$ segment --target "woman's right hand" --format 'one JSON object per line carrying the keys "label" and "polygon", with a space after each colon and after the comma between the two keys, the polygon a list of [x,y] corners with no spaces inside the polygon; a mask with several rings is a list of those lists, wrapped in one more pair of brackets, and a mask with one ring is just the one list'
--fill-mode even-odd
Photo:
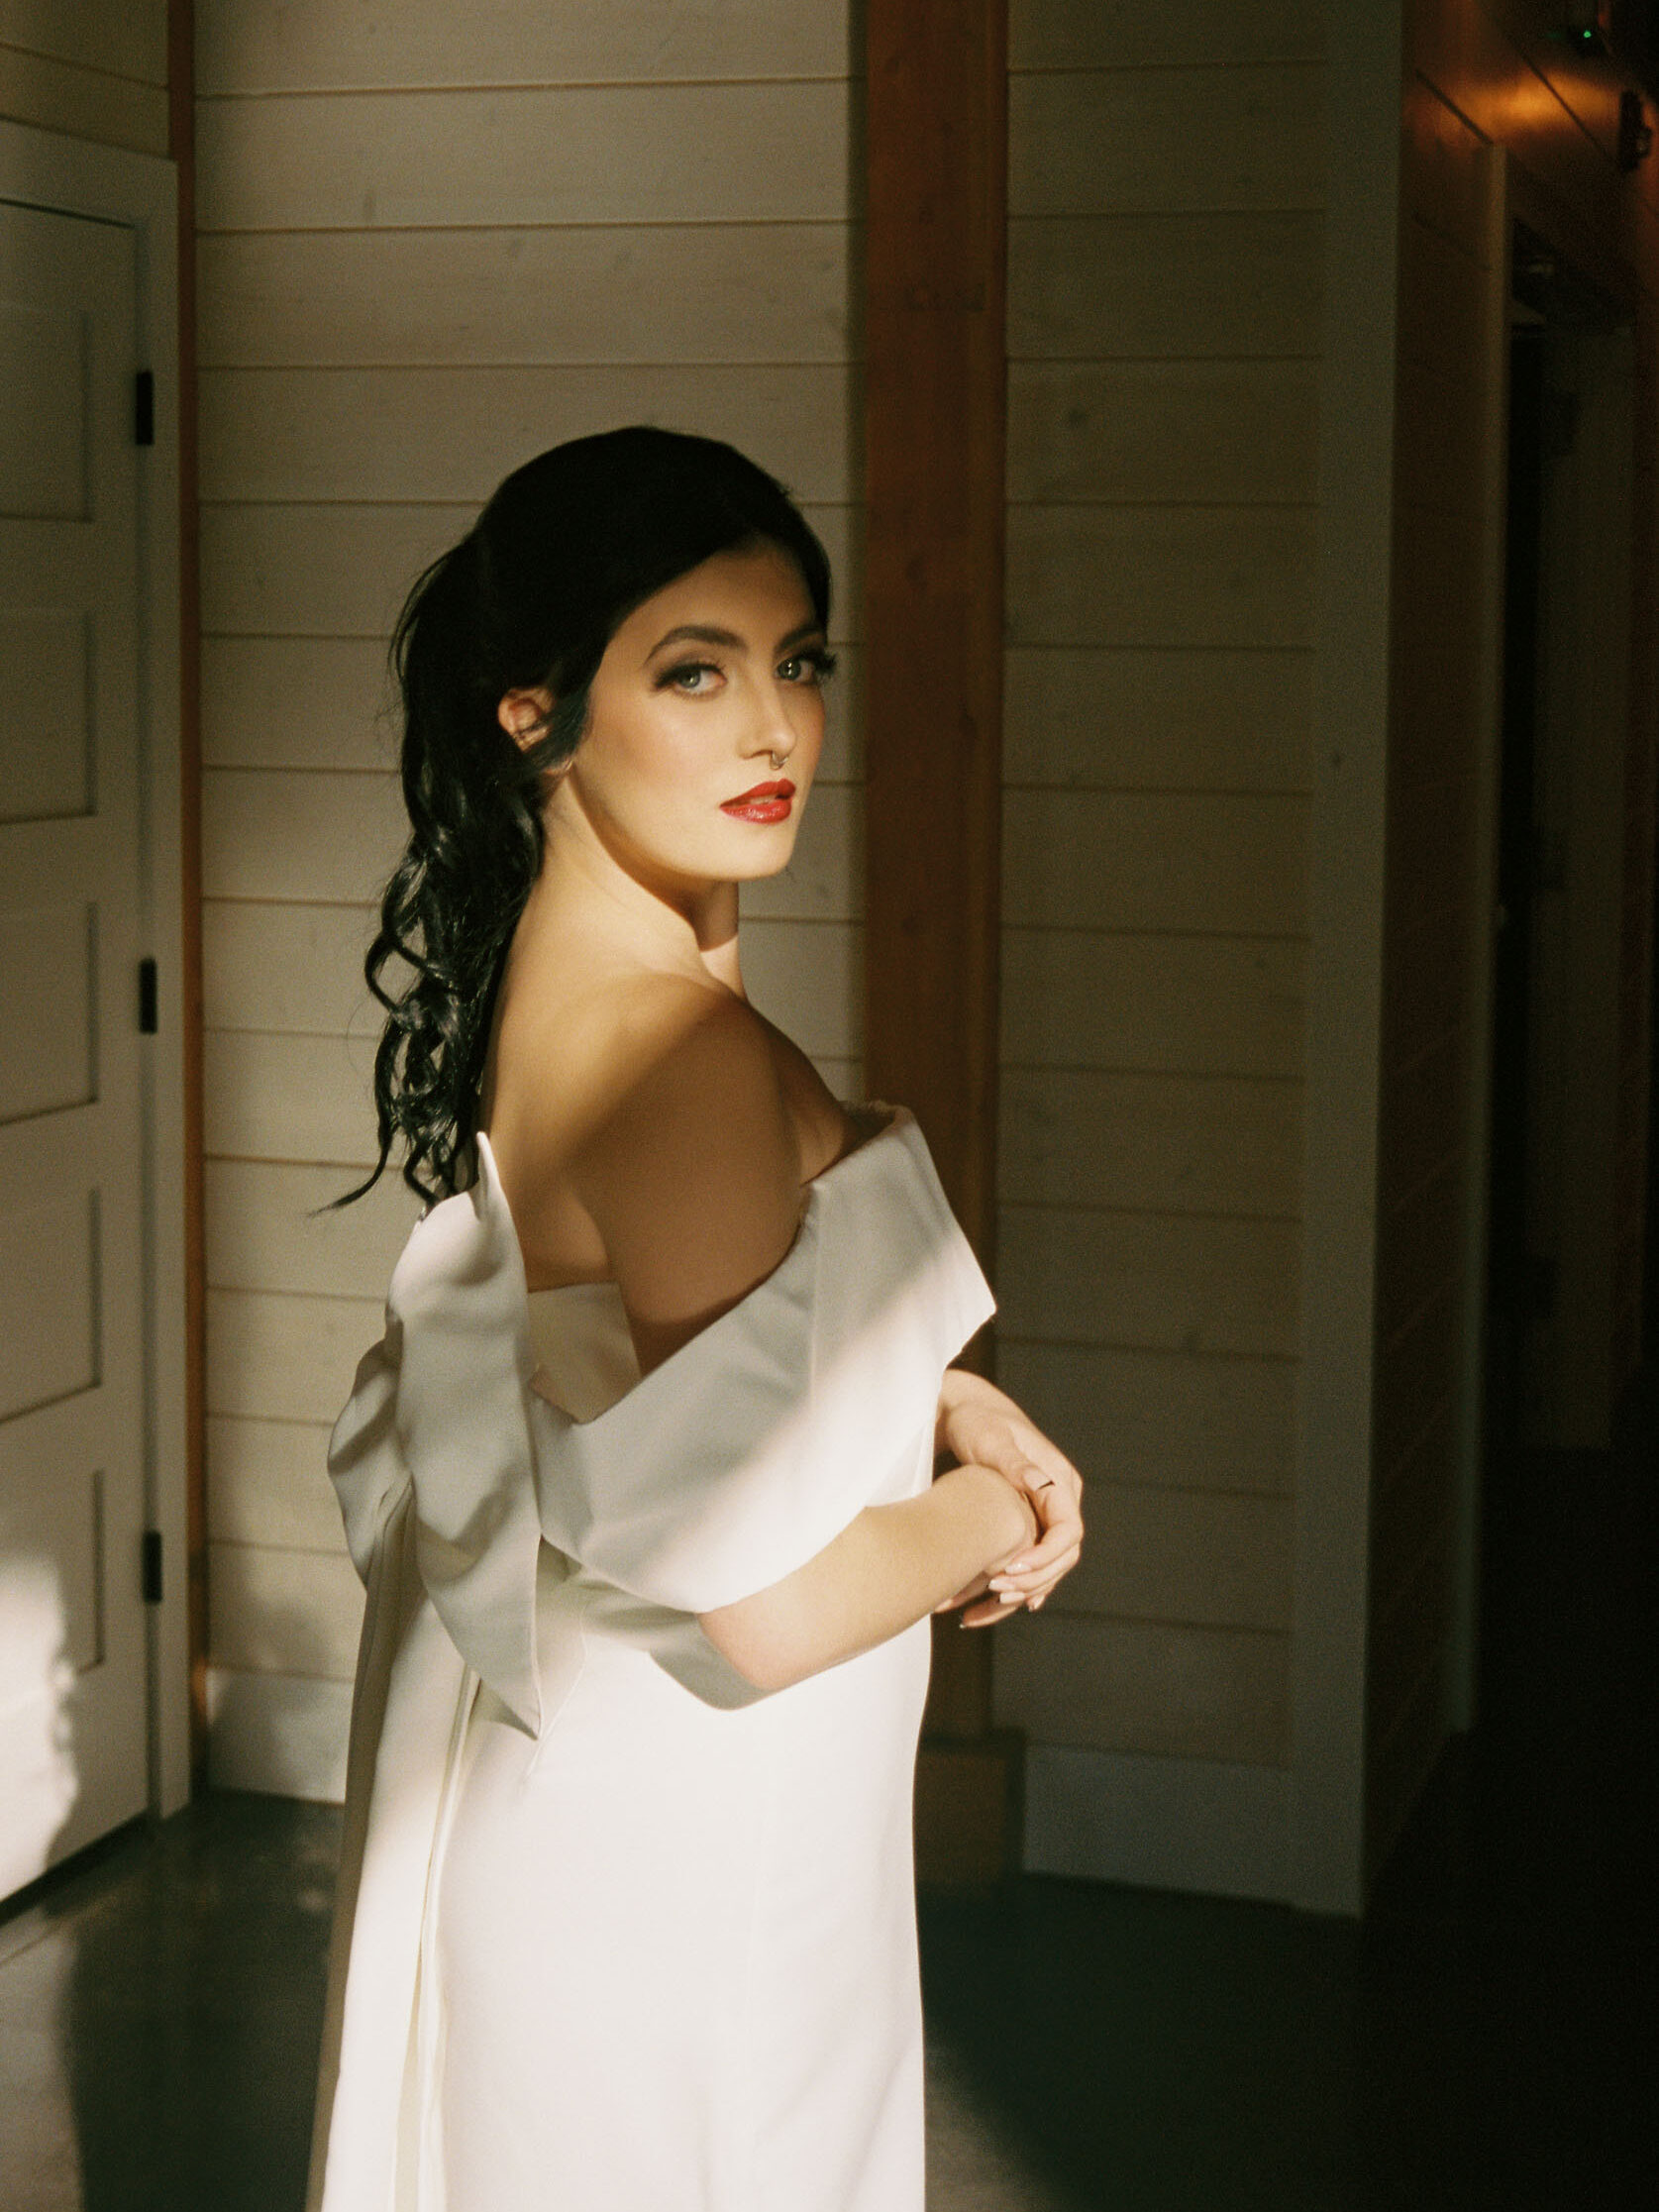
{"label": "woman's right hand", "polygon": [[[1039,1539],[1027,1554],[1011,1559],[992,1574],[987,1588],[1008,1608],[1020,1603],[1036,1612],[1079,1559],[1084,1532],[1081,1505],[1083,1482],[1075,1466],[1006,1394],[979,1375],[952,1368],[943,1377],[936,1427],[936,1446],[954,1453],[958,1459],[991,1467],[1030,1500],[1042,1524]],[[985,1625],[997,1616],[987,1613],[973,1625]]]}

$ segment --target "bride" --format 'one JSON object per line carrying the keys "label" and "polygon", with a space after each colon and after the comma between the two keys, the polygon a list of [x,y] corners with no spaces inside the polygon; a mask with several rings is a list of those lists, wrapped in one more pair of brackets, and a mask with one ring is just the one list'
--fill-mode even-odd
{"label": "bride", "polygon": [[779,485],[726,445],[638,427],[555,447],[505,479],[466,538],[418,580],[396,632],[410,843],[387,891],[367,973],[388,1017],[374,1072],[380,1151],[430,1203],[391,1281],[386,1336],[365,1355],[329,1458],[367,1591],[312,2203],[475,2212],[921,2212],[921,2083],[908,1804],[934,1611],[978,1629],[1042,1602],[1079,1555],[1078,1475],[999,1391],[950,1363],[991,1305],[907,1113],[846,1107],[743,992],[737,887],[788,865],[823,741],[830,577],[822,547]]}

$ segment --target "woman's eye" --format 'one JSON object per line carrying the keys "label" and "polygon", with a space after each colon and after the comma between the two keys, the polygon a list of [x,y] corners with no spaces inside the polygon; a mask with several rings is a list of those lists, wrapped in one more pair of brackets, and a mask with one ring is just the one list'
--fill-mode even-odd
{"label": "woman's eye", "polygon": [[786,683],[818,684],[832,674],[835,666],[834,656],[823,650],[819,650],[789,657],[779,665],[777,673],[779,679]]}
{"label": "woman's eye", "polygon": [[712,688],[720,674],[718,668],[708,663],[686,663],[670,670],[659,680],[659,687],[672,686],[688,695],[698,695]]}

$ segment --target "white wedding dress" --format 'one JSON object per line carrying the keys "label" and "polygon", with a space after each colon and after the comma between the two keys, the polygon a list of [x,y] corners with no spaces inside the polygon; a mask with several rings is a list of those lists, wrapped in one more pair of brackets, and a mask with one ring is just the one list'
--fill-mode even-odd
{"label": "white wedding dress", "polygon": [[329,1453],[353,1555],[369,1588],[354,1709],[345,1840],[310,2202],[322,2212],[922,2212],[922,2071],[911,1867],[911,1775],[928,1669],[928,1624],[779,1693],[761,1696],[716,1653],[694,1617],[775,1583],[821,1549],[866,1506],[914,1496],[929,1482],[941,1371],[992,1309],[983,1276],[950,1213],[916,1124],[903,1110],[809,1186],[798,1236],[774,1275],[642,1381],[614,1285],[527,1294],[519,1247],[486,1139],[473,1189],[433,1208],[415,1228],[391,1280],[385,1337],[363,1359]]}

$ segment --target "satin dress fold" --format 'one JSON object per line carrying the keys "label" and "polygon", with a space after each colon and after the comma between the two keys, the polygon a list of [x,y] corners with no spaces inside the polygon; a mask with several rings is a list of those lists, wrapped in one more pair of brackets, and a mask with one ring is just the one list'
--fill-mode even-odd
{"label": "satin dress fold", "polygon": [[944,1199],[917,1124],[902,1110],[808,1187],[798,1235],[774,1274],[643,1379],[614,1285],[531,1294],[487,1138],[472,1189],[428,1211],[393,1271],[384,1336],[363,1358],[329,1452],[352,1554],[368,1588],[353,1714],[345,1837],[309,2203],[316,2212],[922,2212],[921,2039],[910,1843],[911,1781],[930,1651],[925,1620],[867,1653],[769,1696],[757,1692],[711,1645],[696,1617],[774,1584],[815,1554],[868,1506],[916,1496],[931,1479],[935,1409],[943,1368],[993,1310],[988,1289]]}

